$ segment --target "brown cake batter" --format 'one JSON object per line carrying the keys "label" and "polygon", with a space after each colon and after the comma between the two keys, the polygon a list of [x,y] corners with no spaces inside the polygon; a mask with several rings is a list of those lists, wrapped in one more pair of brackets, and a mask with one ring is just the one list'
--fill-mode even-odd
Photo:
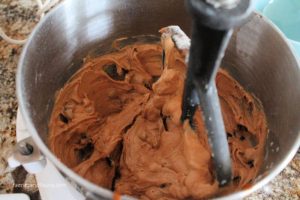
{"label": "brown cake batter", "polygon": [[[242,88],[230,75],[223,70],[218,71],[216,82],[219,95],[233,163],[233,182],[230,186],[220,189],[214,175],[211,153],[208,143],[205,129],[199,109],[195,116],[196,130],[192,130],[187,121],[183,124],[180,122],[183,87],[186,71],[185,56],[186,52],[180,51],[176,48],[170,34],[164,32],[161,43],[144,44],[138,43],[119,48],[115,52],[86,61],[82,69],[74,75],[70,81],[59,91],[54,108],[49,126],[50,130],[50,146],[55,155],[64,163],[80,175],[94,183],[106,188],[142,199],[201,199],[247,187],[256,176],[261,165],[263,157],[263,151],[267,130],[265,115],[259,102]],[[165,52],[165,59],[163,64],[162,57],[163,48]]]}

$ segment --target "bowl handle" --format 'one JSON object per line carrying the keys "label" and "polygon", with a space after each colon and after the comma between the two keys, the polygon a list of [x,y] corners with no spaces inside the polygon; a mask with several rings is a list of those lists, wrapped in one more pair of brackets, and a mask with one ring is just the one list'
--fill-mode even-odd
{"label": "bowl handle", "polygon": [[8,163],[11,168],[15,168],[21,165],[23,166],[28,173],[34,174],[42,171],[45,167],[47,163],[45,157],[40,151],[36,145],[31,137],[27,137],[17,143],[8,159]]}

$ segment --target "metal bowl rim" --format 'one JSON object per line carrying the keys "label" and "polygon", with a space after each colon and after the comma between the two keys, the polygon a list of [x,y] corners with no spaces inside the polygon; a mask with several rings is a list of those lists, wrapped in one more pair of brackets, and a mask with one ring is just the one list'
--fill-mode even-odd
{"label": "metal bowl rim", "polygon": [[[113,192],[107,189],[101,187],[83,178],[77,174],[60,161],[50,150],[42,140],[39,135],[32,122],[30,118],[29,111],[26,106],[25,99],[25,95],[22,89],[23,86],[22,81],[22,72],[24,69],[24,63],[26,59],[26,54],[31,44],[34,39],[37,32],[42,28],[44,24],[52,15],[65,7],[68,1],[64,1],[59,5],[52,9],[36,26],[30,35],[27,42],[24,47],[22,51],[18,65],[16,76],[16,86],[17,96],[19,107],[27,128],[33,139],[39,148],[46,157],[61,171],[78,184],[89,190],[89,191],[106,198],[110,198],[113,196]],[[226,200],[239,199],[248,195],[256,191],[264,186],[268,183],[284,169],[294,157],[297,151],[300,146],[300,130],[297,139],[292,147],[290,152],[287,157],[282,160],[279,165],[275,166],[273,170],[270,171],[269,175],[262,179],[256,183],[251,187],[245,190],[240,191],[224,196],[216,198],[214,199],[221,200]],[[295,50],[291,46],[281,31],[268,19],[255,11],[255,15],[259,16],[273,29],[288,46],[291,51],[287,53],[292,53],[295,59],[299,69],[300,69],[300,63],[296,55]]]}

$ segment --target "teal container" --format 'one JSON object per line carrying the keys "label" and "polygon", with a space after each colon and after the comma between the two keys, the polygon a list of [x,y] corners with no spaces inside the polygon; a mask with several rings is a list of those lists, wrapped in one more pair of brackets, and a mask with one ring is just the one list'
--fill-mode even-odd
{"label": "teal container", "polygon": [[263,15],[264,15],[268,18],[284,33],[291,43],[296,51],[296,52],[300,57],[300,0],[271,0],[263,9]]}
{"label": "teal container", "polygon": [[271,0],[254,0],[254,3],[256,10],[260,12],[261,14],[263,11],[263,10],[269,2]]}

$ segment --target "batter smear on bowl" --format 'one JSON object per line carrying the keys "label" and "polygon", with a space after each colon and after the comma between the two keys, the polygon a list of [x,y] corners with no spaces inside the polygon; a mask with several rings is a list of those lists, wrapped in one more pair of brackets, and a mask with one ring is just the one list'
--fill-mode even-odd
{"label": "batter smear on bowl", "polygon": [[195,115],[195,130],[192,129],[187,120],[182,124],[180,120],[183,88],[187,66],[185,62],[187,52],[178,49],[172,39],[172,34],[163,28],[161,42],[153,43],[137,43],[116,48],[115,52],[92,59],[87,59],[84,65],[68,82],[58,93],[49,125],[50,136],[49,140],[50,148],[58,158],[70,168],[83,177],[98,185],[115,191],[121,194],[126,194],[142,199],[200,199],[207,198],[241,189],[248,186],[256,176],[263,160],[265,139],[267,134],[267,127],[266,118],[260,102],[245,90],[224,70],[219,71],[216,78],[216,82],[229,144],[233,168],[233,180],[231,185],[221,189],[215,178],[211,154],[203,121],[199,108]]}

